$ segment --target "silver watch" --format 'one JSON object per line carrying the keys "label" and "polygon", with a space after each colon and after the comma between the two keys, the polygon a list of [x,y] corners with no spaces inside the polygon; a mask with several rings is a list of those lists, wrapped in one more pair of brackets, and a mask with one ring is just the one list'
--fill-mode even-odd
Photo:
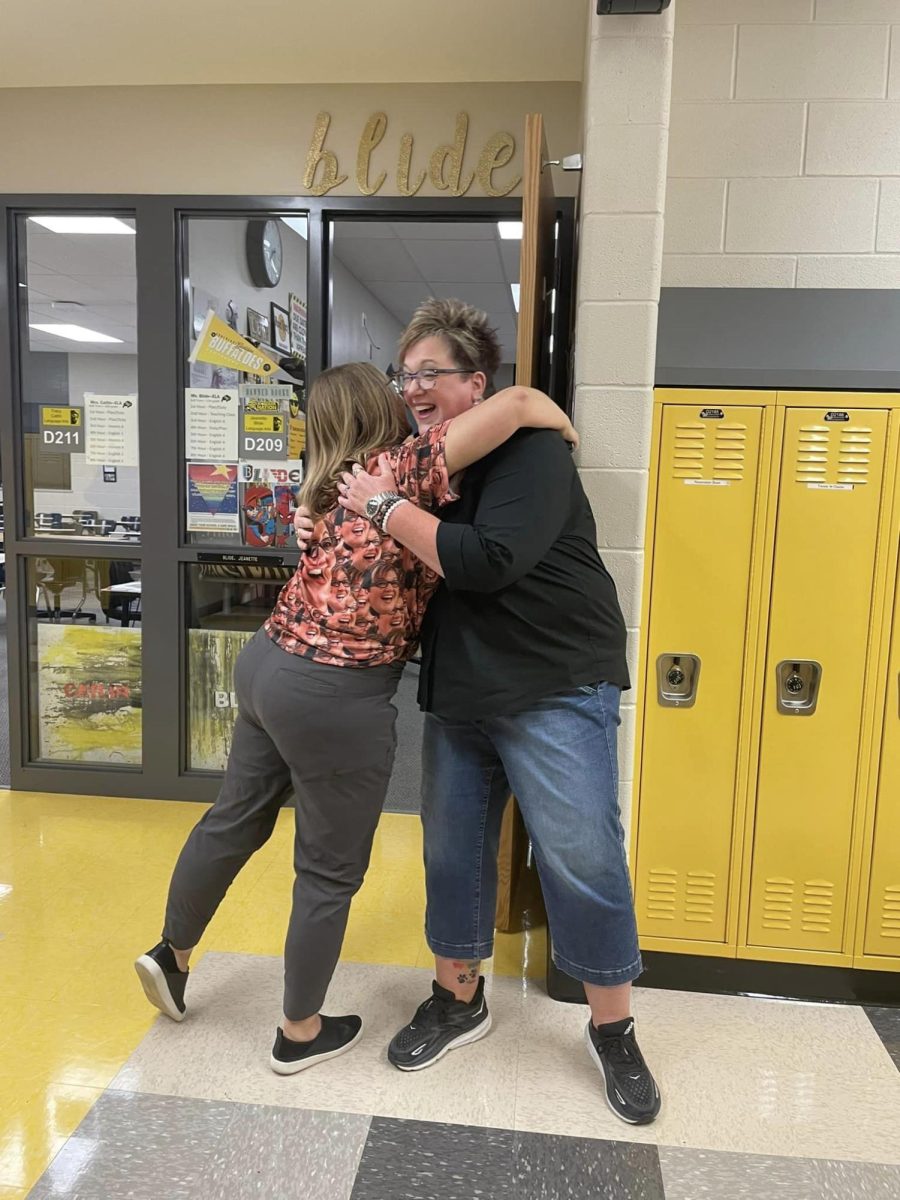
{"label": "silver watch", "polygon": [[366,503],[365,510],[366,516],[375,523],[378,523],[377,519],[383,507],[390,501],[401,498],[397,492],[384,491],[376,494],[369,498]]}

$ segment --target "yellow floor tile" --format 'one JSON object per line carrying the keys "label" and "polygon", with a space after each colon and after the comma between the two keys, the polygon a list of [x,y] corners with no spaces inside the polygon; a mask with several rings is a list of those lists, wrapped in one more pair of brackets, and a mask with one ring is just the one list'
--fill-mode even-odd
{"label": "yellow floor tile", "polygon": [[[0,1197],[22,1197],[152,1025],[157,1013],[148,1005],[133,970],[134,957],[159,940],[170,874],[186,837],[205,809],[201,805],[125,799],[0,792]],[[430,967],[432,960],[422,933],[425,902],[421,826],[417,815],[384,814],[376,837],[369,872],[351,910],[343,956],[348,962]],[[283,810],[271,838],[239,875],[196,951],[193,966],[209,951],[278,956],[282,953],[293,884],[293,813]],[[543,963],[543,945],[533,936],[498,939],[496,958],[485,968],[507,976]]]}
{"label": "yellow floor tile", "polygon": [[10,1096],[4,1085],[15,1087],[16,1081],[0,1080],[0,1183],[11,1187],[30,1188],[84,1117],[101,1093],[101,1089],[54,1083],[26,1092],[20,1089],[9,1104]]}

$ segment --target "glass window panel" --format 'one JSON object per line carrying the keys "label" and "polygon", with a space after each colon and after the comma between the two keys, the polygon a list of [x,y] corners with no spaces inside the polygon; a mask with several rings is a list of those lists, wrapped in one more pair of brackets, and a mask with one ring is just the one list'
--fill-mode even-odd
{"label": "glass window panel", "polygon": [[[291,546],[290,528],[294,499],[302,478],[302,452],[305,445],[305,416],[307,265],[307,217],[264,215],[253,217],[190,217],[183,220],[186,246],[184,404],[186,540],[190,544],[261,548]],[[245,369],[256,351],[265,356],[267,369]]]}
{"label": "glass window panel", "polygon": [[140,539],[138,440],[138,367],[135,245],[136,221],[128,215],[36,213],[19,219],[20,272],[19,283],[25,534],[132,542]]}
{"label": "glass window panel", "polygon": [[73,557],[37,556],[27,559],[30,757],[32,761],[101,764],[105,766],[140,766],[142,754],[141,577],[138,561]]}
{"label": "glass window panel", "polygon": [[237,712],[233,688],[233,668],[239,651],[270,615],[281,588],[294,572],[290,567],[203,563],[186,566],[187,669],[187,768],[195,770],[224,771]]}

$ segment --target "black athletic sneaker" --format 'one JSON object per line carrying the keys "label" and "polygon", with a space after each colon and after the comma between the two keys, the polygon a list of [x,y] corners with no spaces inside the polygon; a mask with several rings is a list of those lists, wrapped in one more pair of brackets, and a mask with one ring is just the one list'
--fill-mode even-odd
{"label": "black athletic sneaker", "polygon": [[590,1055],[605,1077],[605,1093],[608,1105],[615,1115],[632,1124],[646,1124],[652,1122],[660,1112],[661,1102],[659,1090],[642,1056],[635,1037],[633,1018],[628,1018],[611,1026],[604,1026],[605,1033],[599,1032],[589,1020],[586,1031],[586,1039]]}
{"label": "black athletic sneaker", "polygon": [[397,1033],[388,1047],[389,1062],[402,1071],[416,1071],[427,1067],[438,1061],[450,1050],[477,1041],[490,1031],[491,1019],[484,997],[485,978],[481,976],[474,998],[468,1003],[457,1000],[452,992],[433,982],[433,995],[419,1006],[412,1021]]}
{"label": "black athletic sneaker", "polygon": [[135,968],[148,1000],[162,1012],[179,1023],[187,1016],[184,997],[189,971],[179,971],[171,945],[165,940],[135,960]]}
{"label": "black athletic sneaker", "polygon": [[332,1017],[321,1015],[322,1028],[316,1038],[308,1042],[296,1042],[286,1037],[281,1029],[277,1030],[270,1063],[275,1072],[284,1075],[293,1074],[340,1055],[349,1050],[358,1042],[362,1034],[362,1019],[355,1015]]}

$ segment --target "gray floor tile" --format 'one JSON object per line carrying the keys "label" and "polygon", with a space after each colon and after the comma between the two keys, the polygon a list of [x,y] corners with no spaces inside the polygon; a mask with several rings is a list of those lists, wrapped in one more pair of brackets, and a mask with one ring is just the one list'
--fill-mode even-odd
{"label": "gray floor tile", "polygon": [[375,1117],[372,1122],[351,1200],[515,1200],[511,1177],[514,1154],[514,1135],[513,1131]]}
{"label": "gray floor tile", "polygon": [[[896,1066],[900,1069],[900,1008],[878,1007],[866,1007],[865,1011],[868,1017],[892,1058]],[[897,985],[900,986],[900,978]]]}
{"label": "gray floor tile", "polygon": [[234,1117],[237,1106],[233,1104],[139,1093],[106,1091],[99,1099],[78,1128],[77,1136],[101,1141],[110,1146],[132,1146],[144,1143],[160,1149],[181,1148],[188,1150],[195,1146],[205,1149],[216,1143]]}
{"label": "gray floor tile", "polygon": [[149,1144],[115,1147],[94,1139],[74,1136],[68,1140],[29,1195],[29,1200],[158,1200],[163,1195],[169,1200],[194,1200],[203,1193],[201,1185],[205,1168],[211,1156],[197,1147],[158,1150]]}
{"label": "gray floor tile", "polygon": [[191,1200],[241,1200],[256,1196],[289,1200],[348,1200],[369,1126],[369,1117],[110,1091],[102,1096],[30,1193],[31,1200]]}
{"label": "gray floor tile", "polygon": [[514,1193],[516,1200],[666,1200],[656,1146],[549,1135],[517,1133],[515,1142]]}
{"label": "gray floor tile", "polygon": [[213,1156],[213,1160],[203,1182],[202,1200],[241,1200],[252,1197],[283,1200],[349,1200],[370,1123],[369,1117],[353,1114],[329,1113],[245,1105],[234,1105],[235,1113]]}
{"label": "gray floor tile", "polygon": [[665,1147],[659,1147],[666,1200],[772,1200],[895,1200],[900,1194],[900,1166],[889,1165],[761,1156]]}

